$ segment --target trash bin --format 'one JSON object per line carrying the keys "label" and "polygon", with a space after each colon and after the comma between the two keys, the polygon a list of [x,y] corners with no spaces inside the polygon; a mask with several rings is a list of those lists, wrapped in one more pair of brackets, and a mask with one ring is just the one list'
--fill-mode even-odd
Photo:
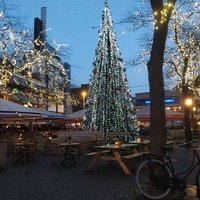
{"label": "trash bin", "polygon": [[6,164],[6,160],[7,148],[7,143],[5,142],[0,142],[0,170],[4,169],[4,168]]}

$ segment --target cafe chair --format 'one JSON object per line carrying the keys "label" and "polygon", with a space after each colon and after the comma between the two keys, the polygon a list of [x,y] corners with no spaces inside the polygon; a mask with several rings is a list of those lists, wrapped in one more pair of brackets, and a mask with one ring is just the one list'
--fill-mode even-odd
{"label": "cafe chair", "polygon": [[26,158],[25,153],[25,147],[23,146],[16,146],[15,149],[15,162],[17,162],[21,160],[25,163],[26,159],[24,158]]}

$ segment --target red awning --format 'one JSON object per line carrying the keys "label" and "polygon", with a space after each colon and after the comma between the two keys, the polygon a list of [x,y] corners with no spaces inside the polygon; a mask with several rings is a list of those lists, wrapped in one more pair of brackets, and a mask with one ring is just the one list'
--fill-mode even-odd
{"label": "red awning", "polygon": [[[168,121],[177,120],[182,120],[184,119],[184,115],[183,113],[170,110],[166,109],[165,112],[166,116],[166,120]],[[150,119],[150,107],[148,106],[146,106],[144,107],[137,112],[137,120],[140,121],[149,121]]]}

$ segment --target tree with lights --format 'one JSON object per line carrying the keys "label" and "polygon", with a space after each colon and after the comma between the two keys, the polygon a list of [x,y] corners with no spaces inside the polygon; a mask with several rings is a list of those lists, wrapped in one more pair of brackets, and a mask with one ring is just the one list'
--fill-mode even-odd
{"label": "tree with lights", "polygon": [[[165,86],[172,90],[173,88],[179,89],[182,97],[182,102],[189,97],[198,96],[200,88],[199,87],[200,84],[199,67],[199,16],[200,0],[184,0],[178,2],[174,7],[169,25],[169,31],[166,44],[165,53],[164,63],[163,64],[164,68],[163,68],[165,80]],[[137,10],[134,14],[130,14],[127,21],[131,24],[131,27],[137,28],[141,28],[142,25],[148,24],[152,21],[152,17],[149,14],[150,11],[147,9],[145,13],[142,11]],[[187,107],[183,103],[182,107],[184,108],[185,122],[185,140],[186,142],[190,141],[192,137],[191,133],[190,120],[191,122],[190,115],[188,108],[191,112],[191,108]],[[139,55],[134,61],[133,64],[137,65],[142,63],[146,63],[150,54],[149,45],[142,50]]]}
{"label": "tree with lights", "polygon": [[18,65],[22,62],[24,53],[30,47],[31,43],[29,39],[29,32],[20,30],[19,23],[20,18],[19,18],[8,13],[13,9],[14,9],[12,5],[8,4],[6,0],[2,0],[0,3],[0,28],[1,26],[0,33],[0,71],[1,81],[0,79],[1,94],[2,96],[7,97],[11,94],[11,92],[8,87],[9,81],[13,74],[16,74],[24,70],[24,68],[20,66],[19,68]]}
{"label": "tree with lights", "polygon": [[[9,3],[9,0],[2,0],[0,4],[0,74],[1,78],[0,83],[0,93],[2,97],[12,99],[28,105],[41,107],[43,104],[47,109],[53,104],[61,104],[66,97],[66,93],[65,91],[68,84],[67,72],[58,56],[58,52],[67,46],[55,43],[56,48],[52,52],[46,43],[41,43],[37,37],[35,41],[33,41],[30,31],[26,30],[22,30],[22,26],[19,17],[13,16],[12,15],[16,5]],[[44,47],[39,50],[35,48],[35,43],[40,43]],[[46,101],[47,97],[51,101]],[[46,83],[46,79],[48,79],[48,83]]]}
{"label": "tree with lights", "polygon": [[150,134],[151,140],[150,149],[151,153],[158,154],[163,154],[160,147],[166,144],[167,134],[166,126],[165,111],[165,103],[164,101],[165,97],[164,86],[163,73],[163,69],[164,53],[167,35],[168,30],[168,26],[172,11],[175,5],[176,0],[166,0],[168,1],[161,0],[153,1],[155,0],[150,0],[154,20],[154,24],[153,41],[152,45],[150,58],[147,64],[148,70],[149,79],[150,95],[151,102],[150,115]]}
{"label": "tree with lights", "polygon": [[[41,101],[47,111],[52,104],[56,105],[56,111],[58,111],[58,105],[62,103],[65,97],[65,92],[69,82],[68,81],[67,72],[63,64],[60,59],[57,55],[58,49],[51,51],[46,47],[44,41],[43,46],[40,50],[36,49],[32,49],[31,52],[27,52],[25,56],[25,60],[24,65],[28,66],[30,65],[28,73],[31,77],[27,80],[31,90],[25,95],[28,95],[28,99],[35,104],[36,101]],[[32,80],[39,81],[43,84],[35,84]]]}
{"label": "tree with lights", "polygon": [[93,64],[93,70],[91,76],[90,83],[89,92],[87,100],[85,107],[85,112],[83,124],[85,130],[100,130],[104,132],[106,137],[106,132],[116,132],[127,131],[131,133],[138,131],[137,123],[133,105],[130,91],[128,87],[128,82],[126,77],[125,70],[117,42],[113,26],[111,14],[107,1],[105,1],[105,7],[103,11],[101,25],[99,31],[99,38],[97,47],[95,52],[95,56]]}
{"label": "tree with lights", "polygon": [[[190,1],[189,5],[186,3],[179,5],[177,9],[173,11],[172,18],[172,22],[169,27],[170,33],[169,37],[170,47],[166,48],[165,59],[165,76],[168,83],[168,87],[174,88],[178,88],[180,91],[182,99],[182,105],[184,112],[185,136],[185,142],[188,142],[192,140],[192,128],[194,128],[192,122],[193,120],[191,115],[194,113],[193,108],[195,105],[195,97],[198,97],[200,93],[200,59],[199,61],[200,53],[200,34],[199,29],[200,25],[198,20],[200,16],[200,1]],[[192,105],[188,106],[185,102],[187,99],[191,99],[193,101]]]}
{"label": "tree with lights", "polygon": [[[158,154],[163,154],[160,147],[166,144],[167,134],[165,114],[165,103],[164,101],[165,97],[164,84],[163,71],[164,53],[166,42],[167,35],[168,31],[168,26],[171,15],[172,12],[176,3],[176,0],[159,0],[155,1],[153,0],[149,0],[150,5],[146,0],[145,3],[145,9],[138,10],[134,13],[128,18],[128,22],[134,22],[131,23],[133,28],[137,28],[149,22],[153,22],[153,33],[151,51],[149,60],[147,64],[149,82],[150,96],[151,101],[150,114],[150,136],[151,140],[150,149],[151,153]],[[146,11],[144,15],[143,15],[142,11]],[[149,9],[147,10],[147,6]],[[152,15],[149,14],[152,13]]]}

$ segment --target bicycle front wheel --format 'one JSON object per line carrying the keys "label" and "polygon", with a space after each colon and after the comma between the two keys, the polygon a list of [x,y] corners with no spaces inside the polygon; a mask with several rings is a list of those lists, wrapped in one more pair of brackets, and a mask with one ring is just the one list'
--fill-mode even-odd
{"label": "bicycle front wheel", "polygon": [[162,161],[155,159],[151,159],[145,160],[145,161],[141,163],[137,170],[136,179],[136,184],[139,191],[142,195],[149,199],[161,199],[167,196],[171,190],[169,186],[170,180],[172,176],[172,174],[170,170]]}

